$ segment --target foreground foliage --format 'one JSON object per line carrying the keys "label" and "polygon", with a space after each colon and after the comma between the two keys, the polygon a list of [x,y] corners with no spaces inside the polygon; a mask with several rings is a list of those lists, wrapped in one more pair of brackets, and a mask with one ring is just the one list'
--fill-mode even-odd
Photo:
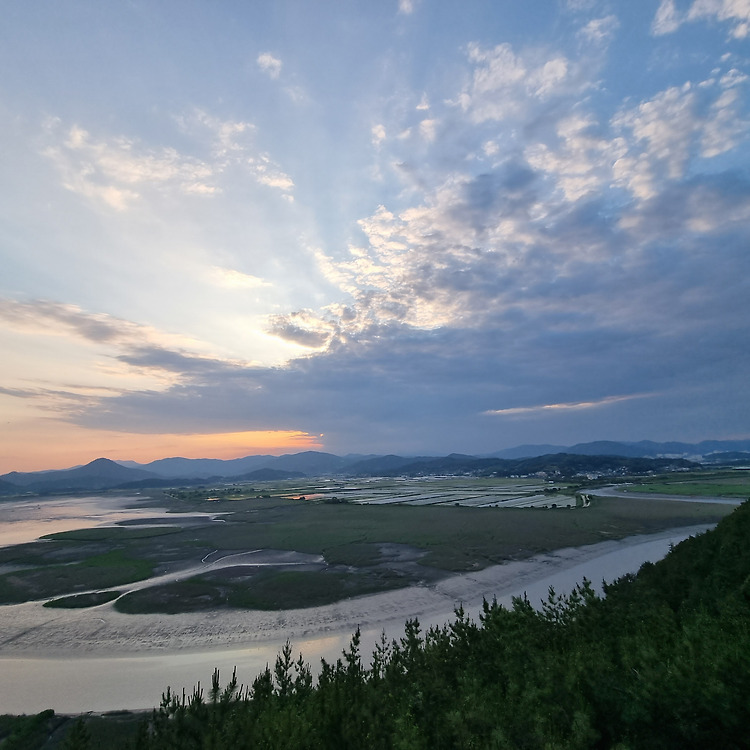
{"label": "foreground foliage", "polygon": [[[144,750],[170,748],[345,748],[405,749],[462,748],[749,748],[750,744],[750,505],[746,502],[710,532],[681,543],[662,561],[607,586],[605,598],[598,597],[586,580],[567,598],[553,592],[538,611],[526,599],[516,599],[511,609],[487,602],[477,623],[458,610],[452,624],[422,632],[416,619],[406,623],[404,637],[394,642],[381,641],[369,661],[361,658],[358,632],[336,664],[323,663],[317,683],[302,658],[295,660],[289,643],[279,655],[273,669],[265,669],[248,688],[239,687],[235,676],[222,688],[218,672],[207,694],[198,688],[189,696],[168,693],[128,746]],[[71,747],[89,746],[82,734]]]}

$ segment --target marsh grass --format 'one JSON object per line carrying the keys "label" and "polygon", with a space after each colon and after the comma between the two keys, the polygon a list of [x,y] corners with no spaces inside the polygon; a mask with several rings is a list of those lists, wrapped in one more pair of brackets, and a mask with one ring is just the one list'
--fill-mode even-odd
{"label": "marsh grass", "polygon": [[62,532],[46,535],[40,538],[45,540],[91,542],[104,541],[111,542],[124,542],[132,540],[147,539],[164,536],[181,531],[182,527],[178,525],[171,526],[147,527],[135,527],[109,526],[75,530]]}
{"label": "marsh grass", "polygon": [[302,608],[330,604],[352,596],[370,594],[404,587],[409,582],[391,573],[376,574],[365,572],[348,573],[327,571],[318,573],[311,571],[281,571],[261,575],[248,586],[236,589],[229,594],[228,601],[229,606],[249,609],[276,610]]}
{"label": "marsh grass", "polygon": [[126,557],[121,550],[114,550],[79,562],[66,565],[55,565],[16,571],[0,576],[0,604],[17,603],[86,591],[92,589],[101,589],[142,580],[150,577],[153,571],[152,566],[147,562]]}
{"label": "marsh grass", "polygon": [[45,602],[44,607],[51,608],[60,608],[69,609],[86,608],[100,605],[112,601],[121,595],[122,591],[98,591],[58,598]]}
{"label": "marsh grass", "polygon": [[152,613],[173,614],[207,610],[221,607],[226,604],[226,596],[222,589],[209,583],[196,580],[187,580],[168,583],[134,591],[118,599],[114,605],[115,609],[126,614],[137,614]]}
{"label": "marsh grass", "polygon": [[225,608],[256,610],[276,610],[304,608],[335,603],[349,597],[388,591],[408,585],[410,580],[391,571],[361,571],[347,572],[326,570],[310,571],[289,570],[271,571],[266,569],[254,574],[234,577],[216,574],[210,574],[138,590],[124,596],[115,602],[115,609],[126,614],[160,613],[173,614]]}
{"label": "marsh grass", "polygon": [[326,552],[325,558],[328,563],[336,565],[345,565],[357,567],[370,566],[379,563],[381,559],[381,552],[378,544],[367,542],[354,542],[347,544],[343,544],[336,547],[329,548]]}

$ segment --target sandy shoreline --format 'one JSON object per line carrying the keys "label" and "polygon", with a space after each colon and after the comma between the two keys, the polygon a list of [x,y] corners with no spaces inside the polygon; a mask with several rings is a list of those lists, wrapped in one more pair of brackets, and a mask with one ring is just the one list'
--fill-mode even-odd
{"label": "sandy shoreline", "polygon": [[[61,658],[139,656],[197,652],[283,643],[287,638],[294,642],[304,642],[334,635],[351,634],[358,626],[364,629],[384,629],[416,616],[423,622],[448,615],[460,604],[469,611],[479,609],[484,598],[502,598],[537,587],[552,576],[581,569],[576,581],[586,574],[596,585],[603,579],[612,580],[628,570],[607,575],[606,567],[585,571],[587,563],[617,553],[618,558],[640,546],[699,533],[711,526],[702,525],[561,550],[495,566],[473,573],[452,576],[430,586],[419,586],[346,600],[333,605],[275,612],[226,610],[175,615],[130,615],[119,613],[109,604],[82,610],[47,609],[38,602],[0,606],[0,658]],[[641,562],[634,561],[631,569],[637,570]],[[538,597],[544,596],[545,586]]]}

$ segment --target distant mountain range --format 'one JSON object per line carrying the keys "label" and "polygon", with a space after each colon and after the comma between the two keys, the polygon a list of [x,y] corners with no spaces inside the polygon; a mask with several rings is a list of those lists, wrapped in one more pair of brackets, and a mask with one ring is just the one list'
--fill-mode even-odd
{"label": "distant mountain range", "polygon": [[262,469],[273,469],[279,471],[300,472],[307,476],[334,474],[344,470],[348,465],[367,457],[356,455],[341,457],[333,454],[314,451],[308,451],[299,453],[279,456],[265,455],[253,455],[241,458],[225,460],[217,459],[200,459],[170,458],[160,459],[147,464],[141,464],[130,461],[119,462],[122,466],[135,469],[144,470],[162,477],[169,478],[181,477],[194,478],[214,476],[237,477]]}
{"label": "distant mountain range", "polygon": [[691,467],[696,462],[718,465],[750,464],[750,440],[706,441],[696,444],[675,442],[661,443],[646,441],[631,443],[600,441],[569,446],[527,445],[480,456],[459,454],[445,456],[351,455],[342,456],[314,451],[277,456],[258,455],[229,460],[207,459],[165,458],[144,465],[130,461],[115,462],[105,458],[99,458],[84,466],[63,470],[22,473],[13,472],[0,476],[0,494],[53,494],[67,492],[215,484],[227,481],[262,481],[333,475],[349,476],[454,475],[505,476],[544,473],[550,476],[570,476],[589,473],[611,474],[624,473],[644,473]]}
{"label": "distant mountain range", "polygon": [[0,476],[0,482],[11,485],[15,492],[24,491],[37,493],[75,491],[92,491],[108,489],[130,481],[136,481],[156,477],[151,473],[140,469],[128,468],[105,458],[99,458],[84,466],[65,470],[33,472],[27,473],[13,472]]}
{"label": "distant mountain range", "polygon": [[651,441],[629,442],[599,441],[577,444],[570,446],[540,445],[524,445],[490,454],[499,458],[521,458],[560,453],[583,455],[613,455],[631,457],[649,457],[656,458],[671,457],[702,461],[712,454],[723,452],[750,452],[750,440],[734,440],[730,441],[704,441],[695,444],[679,442],[655,442]]}

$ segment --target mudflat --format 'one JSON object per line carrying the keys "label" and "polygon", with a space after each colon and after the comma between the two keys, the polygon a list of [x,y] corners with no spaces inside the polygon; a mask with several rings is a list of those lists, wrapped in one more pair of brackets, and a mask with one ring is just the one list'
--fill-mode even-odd
{"label": "mudflat", "polygon": [[586,575],[596,584],[635,570],[647,559],[659,559],[671,544],[711,527],[705,524],[549,552],[488,567],[479,571],[449,576],[437,581],[368,596],[359,596],[323,606],[271,611],[225,609],[172,615],[154,614],[129,615],[116,611],[111,603],[85,609],[50,609],[35,601],[0,608],[0,657],[56,657],[138,655],[198,651],[264,644],[281,644],[288,639],[296,643],[335,634],[350,634],[356,629],[385,629],[414,616],[425,622],[447,618],[459,604],[468,610],[480,608],[482,600],[527,593],[531,600],[543,597],[549,582],[557,581],[558,590],[570,589]]}
{"label": "mudflat", "polygon": [[[399,492],[411,488],[420,505],[344,503],[328,504],[288,498],[289,487],[241,498],[180,500],[157,493],[152,497],[64,499],[2,504],[3,516],[33,534],[36,520],[56,519],[65,530],[40,540],[0,547],[0,656],[55,656],[166,653],[305,640],[393,623],[400,627],[407,618],[449,618],[456,605],[480,607],[482,599],[522,592],[563,571],[577,571],[574,584],[585,574],[596,582],[638,569],[639,562],[625,558],[606,575],[597,565],[586,573],[582,565],[615,552],[619,554],[681,528],[708,528],[733,509],[727,505],[603,498],[578,508],[455,507],[466,493],[477,490],[476,480],[399,482]],[[482,481],[480,493],[497,492],[496,504],[503,505],[508,483]],[[375,488],[393,497],[395,488],[389,485]],[[439,502],[436,507],[421,504],[425,496]]]}

